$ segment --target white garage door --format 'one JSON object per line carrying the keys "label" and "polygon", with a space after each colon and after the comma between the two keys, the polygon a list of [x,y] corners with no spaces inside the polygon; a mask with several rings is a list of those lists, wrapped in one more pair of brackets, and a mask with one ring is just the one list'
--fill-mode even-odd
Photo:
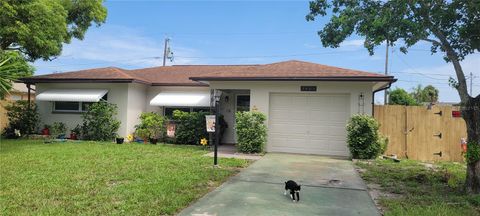
{"label": "white garage door", "polygon": [[350,114],[350,104],[349,95],[337,94],[270,94],[270,100],[269,123],[269,134],[268,138],[267,151],[272,152],[281,152],[343,156],[348,156],[349,154],[346,142],[346,131],[345,127]]}

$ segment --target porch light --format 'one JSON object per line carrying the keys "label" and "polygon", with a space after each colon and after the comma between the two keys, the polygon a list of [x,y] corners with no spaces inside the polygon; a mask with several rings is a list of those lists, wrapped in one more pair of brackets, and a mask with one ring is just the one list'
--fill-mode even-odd
{"label": "porch light", "polygon": [[359,96],[359,106],[364,106],[364,101],[365,103],[364,98],[364,94],[362,91]]}
{"label": "porch light", "polygon": [[222,92],[219,90],[215,90],[214,92],[214,96],[215,102],[220,102]]}
{"label": "porch light", "polygon": [[358,108],[359,113],[364,114],[364,113],[365,97],[363,92],[361,92],[358,97]]}

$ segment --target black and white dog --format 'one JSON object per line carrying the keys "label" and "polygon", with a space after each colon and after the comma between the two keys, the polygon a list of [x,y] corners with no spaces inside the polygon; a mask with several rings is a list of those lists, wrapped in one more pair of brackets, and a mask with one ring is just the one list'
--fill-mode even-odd
{"label": "black and white dog", "polygon": [[287,180],[289,181],[285,182],[285,190],[284,195],[287,195],[287,191],[289,191],[290,196],[293,201],[294,202],[298,202],[300,198],[299,196],[299,192],[301,188],[301,186],[296,183],[296,182],[292,180]]}

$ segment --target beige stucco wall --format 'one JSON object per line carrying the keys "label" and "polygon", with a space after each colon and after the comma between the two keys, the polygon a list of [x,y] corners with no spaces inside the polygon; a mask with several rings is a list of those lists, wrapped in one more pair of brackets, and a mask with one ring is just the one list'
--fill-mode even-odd
{"label": "beige stucco wall", "polygon": [[127,105],[126,126],[126,130],[125,134],[130,134],[134,133],[135,129],[135,125],[140,123],[139,117],[143,111],[145,112],[147,104],[147,92],[148,86],[143,84],[134,83],[130,83],[128,86],[128,94],[127,98],[128,102]]}
{"label": "beige stucco wall", "polygon": [[[50,89],[108,89],[108,102],[116,104],[118,107],[118,111],[117,118],[121,123],[118,134],[124,137],[127,133],[128,118],[127,120],[128,113],[127,110],[128,98],[129,84],[123,83],[114,84],[116,83],[38,83],[36,86],[36,94],[42,93],[44,91]],[[47,101],[36,101],[39,110],[41,125],[42,128],[44,124],[52,124],[55,122],[62,122],[66,124],[68,131],[74,128],[78,124],[82,124],[81,113],[56,113],[52,112],[53,108],[53,102]]]}
{"label": "beige stucco wall", "polygon": [[[271,93],[301,93],[310,94],[333,93],[350,94],[350,107],[351,115],[358,113],[372,114],[372,104],[371,106],[373,88],[375,84],[374,82],[332,82],[310,81],[241,81],[243,82],[235,81],[212,81],[210,84],[210,88],[215,89],[242,89],[250,90],[250,109],[256,108],[259,111],[267,115],[267,124],[268,126],[269,103],[269,98]],[[317,86],[317,92],[300,92],[300,86]],[[362,92],[364,96],[364,103],[363,108],[359,106],[359,96]]]}

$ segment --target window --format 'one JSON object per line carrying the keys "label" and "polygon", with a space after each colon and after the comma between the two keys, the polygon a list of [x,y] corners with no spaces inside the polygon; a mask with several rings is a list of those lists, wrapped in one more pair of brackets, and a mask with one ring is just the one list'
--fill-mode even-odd
{"label": "window", "polygon": [[174,110],[178,110],[186,112],[201,112],[199,111],[209,112],[210,108],[206,107],[165,107],[164,110],[164,116],[170,117],[173,116],[173,112]]}
{"label": "window", "polygon": [[210,112],[210,108],[204,107],[200,108],[193,108],[192,111],[195,112]]}
{"label": "window", "polygon": [[250,111],[250,95],[237,95],[236,102],[236,111],[239,112]]}
{"label": "window", "polygon": [[[88,111],[88,106],[94,103],[95,102],[72,102],[60,101],[57,101],[53,102],[53,111],[56,112],[77,112],[79,113]],[[103,96],[101,100],[107,100],[107,94],[104,96]]]}
{"label": "window", "polygon": [[54,104],[54,111],[58,111],[63,112],[61,111],[68,112],[78,112],[80,111],[79,106],[80,102],[69,102],[59,101],[55,101]]}
{"label": "window", "polygon": [[173,112],[174,110],[178,110],[186,112],[190,112],[190,108],[181,108],[165,107],[164,110],[164,116],[168,116],[169,117],[173,116]]}

